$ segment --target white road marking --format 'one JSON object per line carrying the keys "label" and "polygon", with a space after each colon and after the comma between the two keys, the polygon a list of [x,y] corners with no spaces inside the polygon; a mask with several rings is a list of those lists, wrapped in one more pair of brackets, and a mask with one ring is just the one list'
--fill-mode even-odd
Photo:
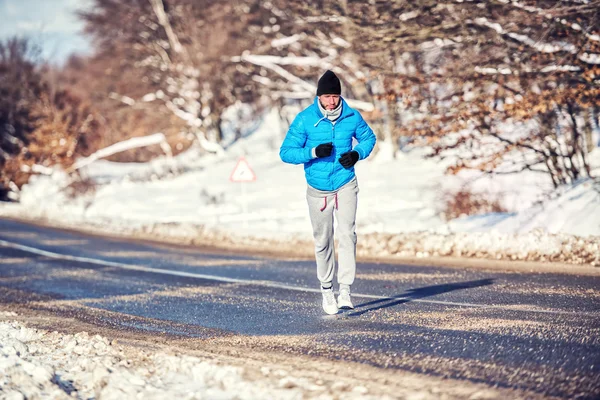
{"label": "white road marking", "polygon": [[[193,278],[210,280],[229,283],[238,283],[268,287],[304,292],[315,293],[321,293],[320,289],[302,287],[284,284],[273,281],[256,280],[231,278],[214,275],[203,274],[134,265],[98,259],[60,254],[16,243],[0,240],[0,246],[16,249],[51,258],[114,267],[129,270]],[[435,300],[417,299],[407,296],[387,296],[355,293],[351,293],[353,297],[380,300],[387,300],[391,301],[404,300],[408,302],[414,302],[445,305],[462,307],[479,308],[492,308],[513,311],[570,315],[597,315],[597,313],[587,312],[574,312],[558,310],[529,309],[521,306],[492,305]]]}

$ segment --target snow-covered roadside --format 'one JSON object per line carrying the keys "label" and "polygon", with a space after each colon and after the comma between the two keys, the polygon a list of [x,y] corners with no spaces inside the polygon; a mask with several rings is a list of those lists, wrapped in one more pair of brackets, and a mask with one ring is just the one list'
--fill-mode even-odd
{"label": "snow-covered roadside", "polygon": [[[357,246],[357,256],[374,259],[380,258],[401,260],[413,258],[452,257],[512,261],[528,261],[582,265],[594,267],[600,266],[600,238],[594,236],[582,237],[566,234],[551,234],[541,230],[534,230],[527,233],[509,234],[494,232],[466,233],[412,232],[402,233],[373,233],[360,234]],[[190,223],[143,223],[125,220],[89,220],[72,215],[32,210],[25,217],[19,208],[0,208],[0,216],[4,216],[27,221],[38,222],[57,227],[99,234],[211,247],[226,250],[257,251],[282,255],[309,257],[313,255],[313,242],[306,234],[282,233],[276,236],[255,235],[246,235]]]}
{"label": "snow-covered roadside", "polygon": [[[138,350],[137,360],[130,360],[131,354],[125,354],[122,346],[98,335],[90,336],[85,331],[73,335],[28,328],[17,321],[0,321],[0,371],[4,371],[0,378],[0,399],[7,400],[38,399],[132,399],[137,398],[161,400],[167,398],[196,399],[202,398],[217,399],[299,399],[303,398],[328,399],[342,396],[346,399],[367,399],[374,398],[363,385],[352,388],[342,384],[330,388],[322,383],[287,375],[287,371],[272,371],[268,368],[261,369],[262,379],[249,379],[241,367],[223,365],[193,356]],[[9,318],[17,314],[2,312],[0,319]]]}
{"label": "snow-covered roadside", "polygon": [[372,234],[363,239],[366,243],[359,247],[359,254],[367,256],[377,255],[390,255],[400,257],[436,257],[440,256],[459,257],[514,261],[558,262],[572,264],[587,264],[593,267],[600,266],[600,237],[581,237],[565,234],[550,234],[541,230],[535,230],[524,234],[506,234],[485,232],[478,234],[462,233],[440,234],[430,232],[395,234]]}

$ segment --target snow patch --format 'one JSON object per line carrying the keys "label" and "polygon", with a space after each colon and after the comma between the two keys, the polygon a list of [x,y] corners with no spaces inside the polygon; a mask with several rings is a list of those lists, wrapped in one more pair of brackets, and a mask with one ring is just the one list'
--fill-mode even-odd
{"label": "snow patch", "polygon": [[[4,372],[0,378],[3,399],[37,399],[41,398],[64,399],[80,398],[91,399],[127,399],[141,398],[150,400],[172,398],[247,399],[272,398],[284,399],[315,398],[322,396],[342,396],[349,399],[376,398],[368,394],[368,388],[350,391],[331,388],[307,378],[290,376],[284,370],[277,376],[266,371],[263,378],[246,378],[244,368],[219,364],[213,361],[183,354],[171,354],[163,352],[147,352],[136,348],[135,359],[130,359],[131,348],[127,354],[123,347],[101,336],[81,332],[73,335],[28,328],[17,321],[0,321],[0,370]],[[1,318],[9,317],[13,314],[2,313]]]}

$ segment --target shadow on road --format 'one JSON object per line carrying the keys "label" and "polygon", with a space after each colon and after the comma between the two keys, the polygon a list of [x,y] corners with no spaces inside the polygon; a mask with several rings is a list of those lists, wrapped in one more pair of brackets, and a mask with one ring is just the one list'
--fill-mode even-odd
{"label": "shadow on road", "polygon": [[361,309],[363,310],[349,312],[345,315],[352,317],[360,316],[368,312],[390,307],[409,302],[413,300],[433,296],[458,290],[474,288],[493,284],[494,279],[483,279],[473,281],[450,283],[424,287],[415,289],[411,289],[402,294],[372,301],[356,305],[354,310]]}

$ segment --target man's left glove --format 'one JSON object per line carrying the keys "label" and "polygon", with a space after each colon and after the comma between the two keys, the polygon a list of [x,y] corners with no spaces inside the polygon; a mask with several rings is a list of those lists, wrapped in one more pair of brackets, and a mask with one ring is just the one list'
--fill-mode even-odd
{"label": "man's left glove", "polygon": [[342,165],[342,166],[346,168],[350,168],[356,164],[356,163],[359,159],[359,155],[357,151],[352,150],[348,152],[344,153],[340,156],[339,161]]}

